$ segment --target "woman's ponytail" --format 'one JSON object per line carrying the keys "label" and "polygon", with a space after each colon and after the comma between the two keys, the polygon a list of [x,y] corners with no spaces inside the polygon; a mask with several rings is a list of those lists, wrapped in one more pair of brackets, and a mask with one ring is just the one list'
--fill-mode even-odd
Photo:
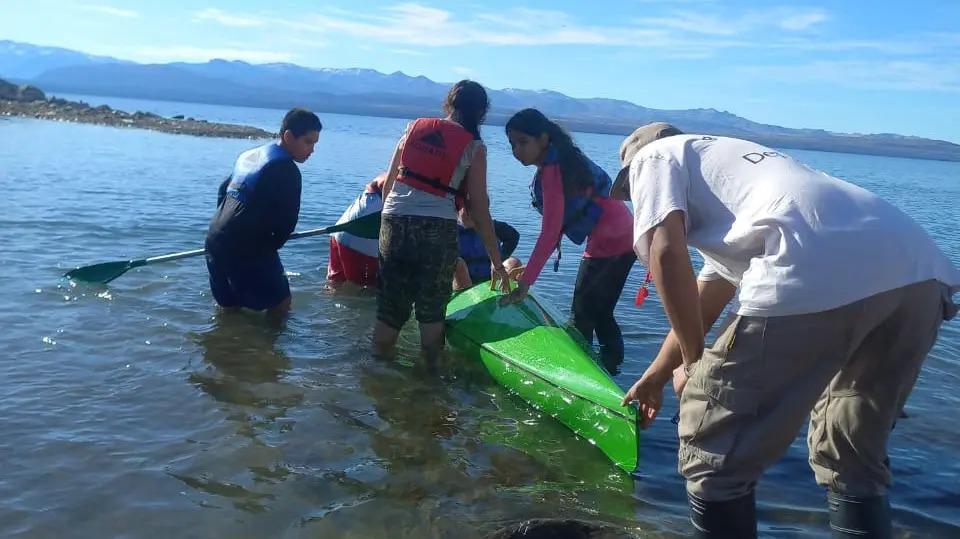
{"label": "woman's ponytail", "polygon": [[443,111],[479,140],[481,137],[479,129],[484,120],[489,107],[489,101],[486,91],[479,83],[468,80],[462,80],[452,86],[446,97],[443,106]]}

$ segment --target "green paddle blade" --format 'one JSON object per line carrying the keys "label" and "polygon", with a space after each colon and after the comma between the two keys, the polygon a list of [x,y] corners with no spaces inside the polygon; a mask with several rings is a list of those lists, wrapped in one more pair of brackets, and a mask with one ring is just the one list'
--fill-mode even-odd
{"label": "green paddle blade", "polygon": [[128,270],[141,264],[135,264],[135,261],[117,261],[96,264],[77,268],[66,273],[65,277],[71,280],[92,283],[100,283],[104,284],[109,282],[124,274]]}
{"label": "green paddle blade", "polygon": [[376,212],[343,224],[341,229],[355,236],[368,239],[378,239],[380,230],[381,220],[381,212]]}

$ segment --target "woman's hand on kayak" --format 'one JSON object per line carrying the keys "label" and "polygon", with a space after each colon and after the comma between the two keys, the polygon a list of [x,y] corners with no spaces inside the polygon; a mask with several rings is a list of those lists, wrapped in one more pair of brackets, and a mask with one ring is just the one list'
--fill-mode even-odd
{"label": "woman's hand on kayak", "polygon": [[511,290],[510,278],[504,267],[501,265],[498,267],[495,266],[491,267],[491,278],[493,282],[502,293],[506,294],[510,294]]}
{"label": "woman's hand on kayak", "polygon": [[632,386],[623,399],[622,406],[626,406],[632,402],[638,402],[641,427],[645,429],[649,427],[657,415],[662,406],[664,385],[656,381],[650,375],[646,374]]}
{"label": "woman's hand on kayak", "polygon": [[513,304],[521,302],[526,298],[529,290],[529,285],[523,281],[518,281],[515,289],[511,292],[502,298],[501,303],[504,304]]}

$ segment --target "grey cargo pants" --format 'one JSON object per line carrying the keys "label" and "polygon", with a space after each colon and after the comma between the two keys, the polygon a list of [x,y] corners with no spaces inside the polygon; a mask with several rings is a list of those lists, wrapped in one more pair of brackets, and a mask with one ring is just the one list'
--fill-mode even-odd
{"label": "grey cargo pants", "polygon": [[779,317],[731,316],[714,344],[694,367],[681,399],[679,469],[686,479],[688,492],[707,501],[727,501],[751,492],[763,471],[783,455],[810,414],[808,434],[809,461],[818,484],[851,496],[882,496],[891,482],[886,450],[889,433],[915,383],[923,361],[935,341],[941,322],[957,313],[946,287],[936,281],[926,281],[885,292],[827,312]]}

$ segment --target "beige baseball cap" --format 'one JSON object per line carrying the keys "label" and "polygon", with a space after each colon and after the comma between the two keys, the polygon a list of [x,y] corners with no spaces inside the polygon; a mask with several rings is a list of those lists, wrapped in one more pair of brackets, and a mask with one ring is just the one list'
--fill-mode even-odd
{"label": "beige baseball cap", "polygon": [[683,134],[683,132],[668,123],[656,122],[639,127],[624,140],[620,148],[620,154],[621,168],[611,188],[610,197],[621,200],[629,200],[630,196],[629,181],[630,164],[637,153],[642,147],[656,140],[670,136]]}

